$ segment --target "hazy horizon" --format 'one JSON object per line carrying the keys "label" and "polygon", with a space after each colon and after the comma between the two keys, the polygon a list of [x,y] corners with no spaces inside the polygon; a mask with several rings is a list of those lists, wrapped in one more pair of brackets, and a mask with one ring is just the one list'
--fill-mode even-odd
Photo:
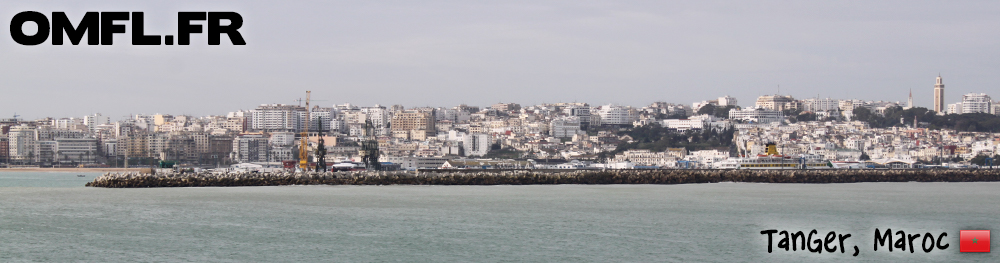
{"label": "hazy horizon", "polygon": [[135,1],[6,1],[0,4],[0,16],[8,28],[14,13],[36,10],[49,16],[54,11],[65,11],[76,24],[86,11],[145,11],[147,34],[175,34],[177,11],[235,11],[243,15],[246,46],[233,46],[225,36],[221,46],[206,46],[204,34],[192,37],[192,46],[131,46],[129,33],[116,35],[116,46],[52,46],[49,41],[37,46],[20,46],[5,32],[0,39],[2,94],[0,98],[0,118],[10,118],[15,112],[26,119],[49,117],[79,117],[98,112],[115,120],[129,114],[216,115],[269,103],[294,104],[311,89],[314,105],[329,106],[342,103],[448,107],[464,104],[484,106],[503,101],[529,105],[559,102],[579,102],[641,106],[657,101],[685,104],[729,95],[738,98],[740,106],[750,106],[759,95],[780,93],[798,98],[822,97],[905,102],[912,88],[915,106],[931,107],[934,78],[941,74],[946,85],[946,104],[958,102],[962,94],[975,92],[998,96],[1000,60],[997,32],[1000,27],[1000,2],[982,1],[951,2],[943,1],[768,1],[752,3],[711,2],[521,1],[488,2],[443,1],[399,2],[347,1],[326,2],[202,1],[143,2]]}

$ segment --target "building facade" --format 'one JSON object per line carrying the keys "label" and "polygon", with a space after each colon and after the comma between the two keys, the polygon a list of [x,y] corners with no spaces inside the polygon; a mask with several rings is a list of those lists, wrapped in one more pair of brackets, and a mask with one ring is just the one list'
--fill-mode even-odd
{"label": "building facade", "polygon": [[776,95],[766,95],[759,97],[755,104],[756,107],[761,108],[777,111],[782,111],[786,109],[798,109],[802,107],[797,100],[790,96]]}
{"label": "building facade", "polygon": [[784,118],[784,114],[780,111],[762,108],[748,108],[740,110],[736,109],[731,109],[729,113],[729,119],[740,120],[757,123],[764,123],[781,122]]}
{"label": "building facade", "polygon": [[434,114],[432,111],[407,110],[402,112],[396,113],[392,118],[391,127],[392,137],[408,140],[425,140],[425,139],[436,135],[436,130],[435,126],[436,122]]}
{"label": "building facade", "polygon": [[963,96],[961,104],[962,109],[961,112],[964,113],[991,113],[992,103],[991,97],[983,93],[970,93]]}
{"label": "building facade", "polygon": [[277,132],[281,131],[292,132],[299,132],[300,128],[300,117],[304,116],[305,108],[300,106],[280,104],[264,104],[250,111],[250,130],[258,131]]}
{"label": "building facade", "polygon": [[943,114],[945,112],[946,108],[944,100],[944,90],[945,86],[943,83],[942,77],[939,75],[936,79],[936,83],[934,87],[934,111],[939,114]]}

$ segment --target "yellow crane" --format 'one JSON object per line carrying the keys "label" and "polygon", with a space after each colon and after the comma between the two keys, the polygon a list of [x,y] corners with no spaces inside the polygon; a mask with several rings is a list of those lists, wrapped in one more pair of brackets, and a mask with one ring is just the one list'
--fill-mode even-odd
{"label": "yellow crane", "polygon": [[310,99],[311,91],[305,91],[307,92],[305,107],[306,105],[306,112],[305,117],[306,121],[301,134],[301,141],[299,151],[299,167],[304,171],[308,171],[308,149],[307,151],[308,143],[308,133],[309,127],[311,123],[310,118]]}

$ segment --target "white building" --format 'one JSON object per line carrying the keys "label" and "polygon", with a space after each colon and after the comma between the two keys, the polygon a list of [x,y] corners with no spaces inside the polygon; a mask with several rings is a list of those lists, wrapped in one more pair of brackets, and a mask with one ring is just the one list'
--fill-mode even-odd
{"label": "white building", "polygon": [[[377,104],[373,107],[366,107],[360,108],[360,112],[366,114],[365,118],[366,117],[372,120],[374,126],[379,127],[385,127],[389,124],[392,117],[389,110],[388,110],[383,106]],[[360,123],[364,123],[364,120],[360,120]]]}
{"label": "white building", "polygon": [[661,126],[664,127],[681,131],[684,131],[694,129],[703,129],[706,123],[702,120],[694,119],[666,119],[661,121]]}
{"label": "white building", "polygon": [[736,98],[728,96],[723,96],[725,97],[720,97],[715,100],[710,100],[692,103],[692,109],[695,111],[699,110],[702,107],[708,105],[714,105],[718,107],[738,106]]}
{"label": "white building", "polygon": [[35,144],[35,128],[22,123],[22,125],[10,127],[8,134],[9,157],[11,160],[28,161],[34,156]]}
{"label": "white building", "polygon": [[717,101],[717,105],[722,107],[733,106],[738,106],[738,102],[736,98],[728,96],[723,96],[725,97],[719,97]]}
{"label": "white building", "polygon": [[964,95],[961,104],[962,109],[961,112],[964,113],[991,113],[992,103],[991,97],[983,93],[971,93]]}
{"label": "white building", "polygon": [[835,111],[839,109],[839,105],[840,101],[835,99],[827,98],[823,99],[815,98],[808,99],[802,100],[803,111],[819,112],[820,111]]}
{"label": "white building", "polygon": [[300,106],[280,104],[264,104],[250,111],[250,122],[249,129],[257,131],[276,131],[299,132],[300,117],[305,113],[305,108]]}
{"label": "white building", "polygon": [[295,134],[290,132],[276,132],[270,134],[269,142],[273,145],[282,146],[289,146],[294,144],[296,140],[295,139]]}
{"label": "white building", "polygon": [[491,146],[489,135],[476,133],[463,136],[463,147],[465,156],[482,156],[486,155],[489,151]]}
{"label": "white building", "polygon": [[729,118],[731,119],[740,120],[758,123],[764,123],[781,122],[784,118],[784,114],[780,111],[754,107],[752,107],[739,110],[735,109],[731,109],[729,113]]}
{"label": "white building", "polygon": [[638,166],[657,166],[661,167],[675,164],[678,159],[674,156],[669,155],[667,152],[652,152],[646,149],[634,149],[625,151],[615,156],[610,162],[629,162]]}
{"label": "white building", "polygon": [[96,138],[55,138],[55,160],[61,163],[94,163],[98,155],[97,140]]}
{"label": "white building", "polygon": [[57,129],[65,129],[63,130],[77,129],[77,127],[85,125],[83,119],[75,118],[59,118],[61,119],[56,119],[52,121],[52,126]]}
{"label": "white building", "polygon": [[[337,115],[336,113],[336,109],[331,107],[314,107],[310,113],[310,118],[309,129],[310,133],[317,133],[322,132],[327,135],[331,132],[339,132],[339,123],[334,124]],[[322,123],[322,127],[319,127],[320,123]]]}
{"label": "white building", "polygon": [[97,130],[97,126],[99,125],[110,124],[109,117],[103,116],[99,113],[97,113],[88,116],[84,116],[83,124],[87,126],[92,132]]}
{"label": "white building", "polygon": [[268,156],[268,151],[270,148],[268,140],[263,134],[242,134],[235,137],[232,144],[233,148],[231,159],[237,162],[243,163],[250,162],[259,162],[266,161]]}
{"label": "white building", "polygon": [[575,116],[570,116],[568,117],[561,117],[553,119],[550,123],[550,127],[549,132],[553,137],[564,138],[571,137],[582,132],[581,129],[580,118]]}
{"label": "white building", "polygon": [[566,115],[571,116],[578,117],[580,124],[580,128],[584,130],[588,129],[591,124],[591,111],[590,107],[585,104],[580,105],[571,105],[564,108],[563,111]]}
{"label": "white building", "polygon": [[964,114],[963,110],[964,108],[961,102],[957,103],[947,105],[947,109],[946,113],[949,114]]}
{"label": "white building", "polygon": [[400,157],[393,156],[385,158],[385,161],[400,164],[400,167],[405,170],[428,169],[435,169],[440,167],[446,163],[446,162],[451,159],[443,157]]}
{"label": "white building", "polygon": [[597,112],[600,117],[600,122],[604,125],[624,125],[631,124],[635,121],[636,117],[635,110],[630,107],[619,106],[608,104],[610,105],[606,105],[598,107]]}

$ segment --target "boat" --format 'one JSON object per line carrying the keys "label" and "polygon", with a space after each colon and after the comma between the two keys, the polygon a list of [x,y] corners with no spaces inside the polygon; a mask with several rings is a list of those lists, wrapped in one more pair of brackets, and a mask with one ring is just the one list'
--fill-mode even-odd
{"label": "boat", "polygon": [[77,177],[84,177],[86,176],[82,174],[78,174]]}
{"label": "boat", "polygon": [[830,162],[821,156],[812,154],[805,154],[794,157],[778,153],[774,143],[766,143],[767,153],[749,157],[732,157],[720,162],[718,168],[725,169],[830,169],[834,167]]}

